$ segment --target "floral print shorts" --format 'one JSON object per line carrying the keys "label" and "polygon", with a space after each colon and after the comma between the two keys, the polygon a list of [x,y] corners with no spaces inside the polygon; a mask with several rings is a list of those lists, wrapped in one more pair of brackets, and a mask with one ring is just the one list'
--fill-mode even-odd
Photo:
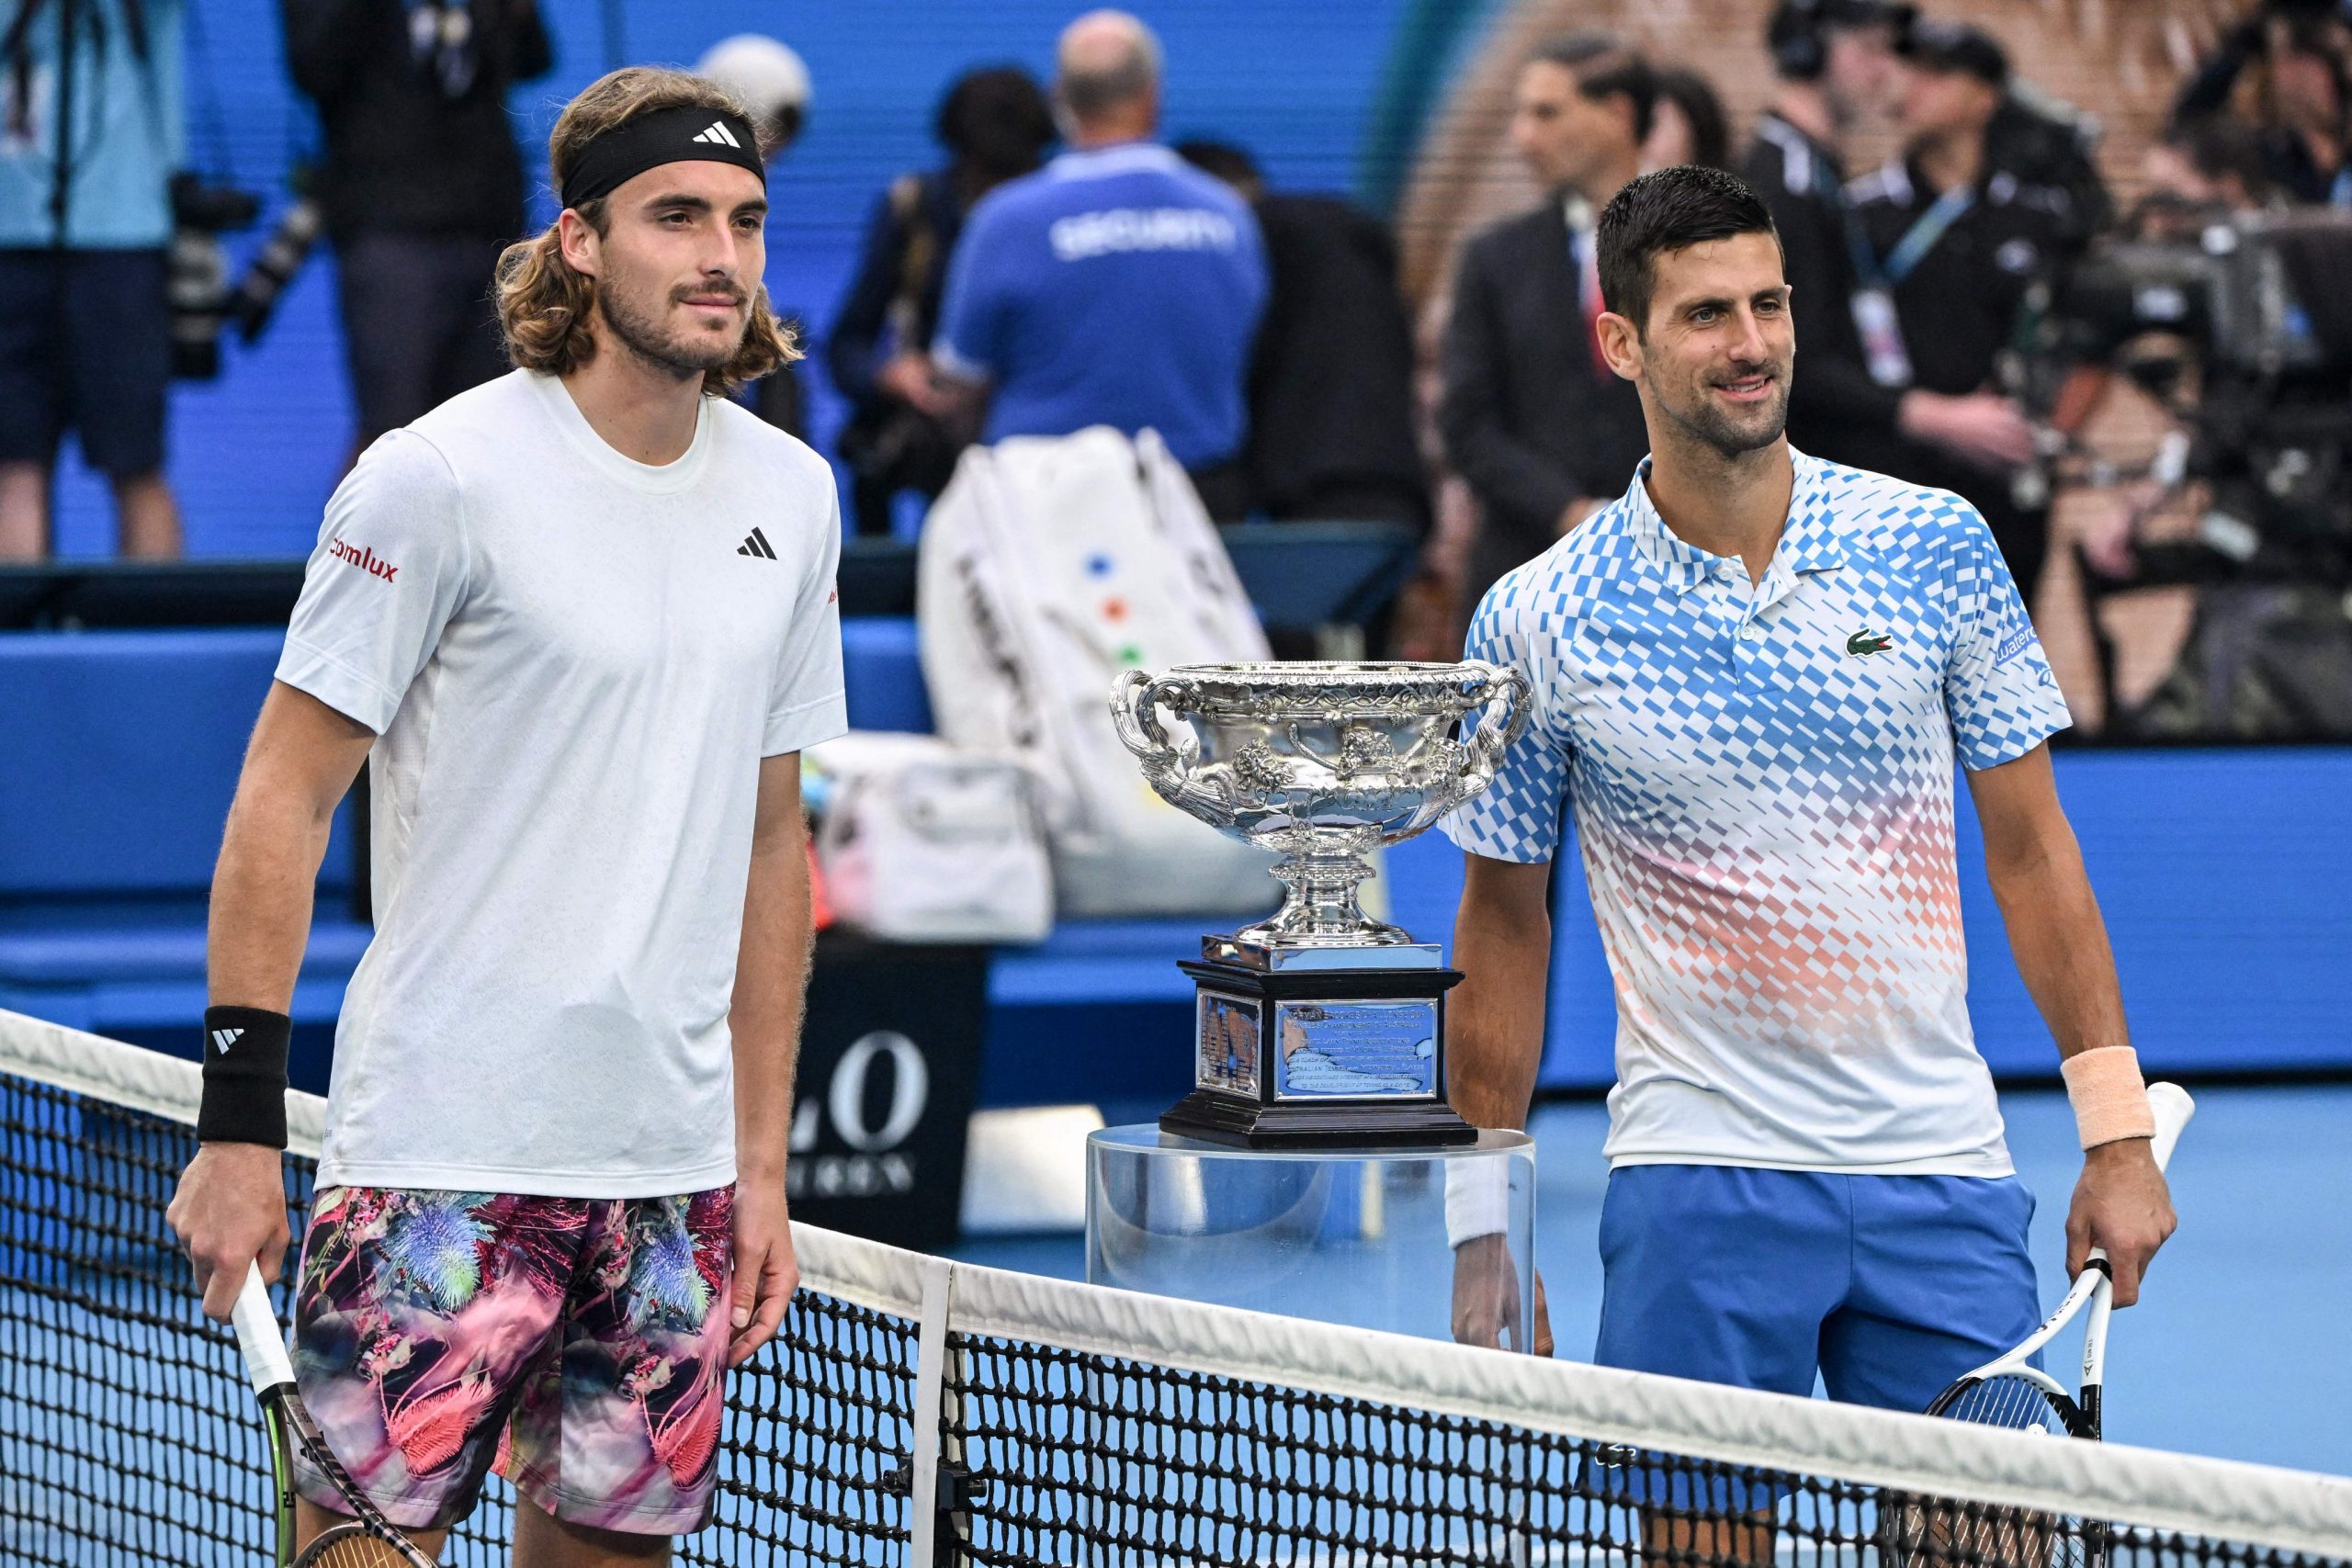
{"label": "floral print shorts", "polygon": [[[639,1534],[684,1534],[706,1523],[713,1493],[730,1317],[732,1188],[667,1199],[606,1200],[346,1187],[321,1190],[305,1239],[296,1303],[293,1355],[300,1393],[339,1461],[394,1524],[413,1530],[447,1527],[469,1515],[493,1464],[537,1506],[567,1522]],[[319,1475],[297,1473],[303,1495],[330,1508],[336,1497]]]}

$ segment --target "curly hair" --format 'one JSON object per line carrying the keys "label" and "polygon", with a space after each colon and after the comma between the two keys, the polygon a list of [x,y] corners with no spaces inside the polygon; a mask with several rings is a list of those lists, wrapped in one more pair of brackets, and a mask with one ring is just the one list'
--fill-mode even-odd
{"label": "curly hair", "polygon": [[[516,367],[563,377],[587,362],[594,354],[595,279],[574,269],[561,254],[559,221],[537,235],[506,247],[497,265],[495,294],[507,355]],[[564,109],[549,137],[552,180],[559,192],[580,152],[596,136],[646,114],[682,106],[747,115],[737,96],[707,79],[663,67],[629,67],[608,73],[581,92]],[[749,320],[742,343],[732,358],[705,372],[704,395],[725,396],[802,356],[794,331],[776,319],[763,287],[753,279]],[[609,232],[610,212],[601,197],[571,209],[600,237]]]}

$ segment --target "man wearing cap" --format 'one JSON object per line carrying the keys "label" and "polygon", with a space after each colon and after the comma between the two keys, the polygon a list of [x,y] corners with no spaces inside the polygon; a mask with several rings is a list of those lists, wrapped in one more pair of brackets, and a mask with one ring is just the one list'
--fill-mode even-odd
{"label": "man wearing cap", "polygon": [[[1993,167],[1987,156],[1987,130],[2005,98],[2010,71],[2007,51],[1990,34],[1968,25],[1922,20],[1908,30],[1902,51],[1900,119],[1905,143],[1902,155],[1849,186],[1862,232],[1865,274],[1857,311],[1871,371],[1883,386],[1958,399],[1996,397],[1996,357],[2013,339],[2030,289],[2052,275],[2064,258],[2071,204],[2065,193]],[[2011,480],[2031,448],[2009,433],[1997,441],[1941,443],[1905,431],[1870,465],[1913,482],[1956,491],[1983,513],[2029,605],[2046,548],[2047,513],[2014,500]]]}
{"label": "man wearing cap", "polygon": [[[796,51],[774,38],[748,33],[730,36],[714,46],[695,63],[695,72],[735,94],[752,117],[763,159],[773,167],[797,140],[805,126],[811,101],[812,83],[804,62]],[[798,438],[807,435],[807,395],[796,363],[762,378],[743,393],[742,401],[767,423]],[[797,335],[801,319],[796,310],[786,318]]]}
{"label": "man wearing cap", "polygon": [[[834,579],[840,521],[828,465],[725,397],[795,353],[760,288],[766,198],[756,131],[734,96],[703,78],[639,67],[594,83],[562,113],[549,141],[560,220],[502,258],[496,292],[515,372],[458,397],[371,446],[333,498],[232,807],[212,892],[202,1142],[169,1212],[213,1315],[224,1317],[251,1261],[274,1276],[288,1241],[279,1177],[288,1008],[331,813],[362,760],[372,759],[379,933],[351,982],[339,1026],[315,1201],[295,1289],[294,1366],[304,1400],[352,1477],[426,1551],[469,1511],[494,1461],[521,1493],[514,1562],[525,1568],[652,1561],[708,1517],[727,1371],[772,1337],[795,1284],[783,1168],[810,923],[797,753],[845,728]],[[334,1492],[299,1474],[305,1538],[333,1523]]]}
{"label": "man wearing cap", "polygon": [[1779,232],[1795,307],[1792,318],[1806,374],[1790,389],[1790,437],[1805,451],[1841,463],[1883,462],[1889,444],[1899,435],[1947,449],[1955,456],[2012,465],[2030,456],[2031,433],[2013,400],[1990,390],[1955,396],[1878,380],[1864,349],[1863,328],[1878,300],[1861,292],[1872,261],[1856,216],[1842,192],[1846,177],[1838,143],[1864,119],[1886,108],[1897,84],[1894,43],[1905,9],[1881,0],[1781,0],[1768,23],[1767,39],[1778,81],[1774,98],[1755,124],[1753,142],[1739,173],[1770,209]]}

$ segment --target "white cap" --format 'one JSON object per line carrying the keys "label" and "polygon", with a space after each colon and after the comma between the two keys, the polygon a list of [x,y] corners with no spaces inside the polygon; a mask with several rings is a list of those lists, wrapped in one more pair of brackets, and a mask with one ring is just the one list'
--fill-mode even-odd
{"label": "white cap", "polygon": [[811,76],[800,56],[787,45],[767,36],[745,33],[725,39],[707,51],[695,68],[696,73],[732,91],[755,116],[773,116],[792,108],[806,113],[812,96]]}

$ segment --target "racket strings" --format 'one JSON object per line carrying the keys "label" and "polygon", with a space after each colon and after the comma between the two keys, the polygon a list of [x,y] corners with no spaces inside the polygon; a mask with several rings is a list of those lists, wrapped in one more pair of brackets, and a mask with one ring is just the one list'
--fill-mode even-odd
{"label": "racket strings", "polygon": [[[1917,1568],[1964,1562],[1989,1568],[2098,1568],[2105,1555],[2095,1526],[2034,1511],[1997,1507],[1922,1504],[1897,1511],[1893,1561]],[[2072,1408],[2032,1380],[2018,1375],[1997,1375],[1950,1390],[1930,1407],[1930,1415],[2009,1430],[2065,1438],[2074,1434]]]}
{"label": "racket strings", "polygon": [[1880,1527],[1882,1559],[1891,1568],[2101,1568],[2103,1559],[2097,1538],[2091,1530],[2057,1517],[2030,1510],[1920,1499],[1894,1501],[1883,1505]]}
{"label": "racket strings", "polygon": [[295,1568],[413,1568],[413,1560],[398,1549],[356,1525],[338,1526],[316,1539],[296,1562]]}
{"label": "racket strings", "polygon": [[1957,1391],[1930,1413],[1949,1418],[2018,1431],[2041,1431],[2060,1436],[2068,1435],[2069,1423],[2064,1412],[2054,1404],[2048,1392],[2026,1378],[2004,1375],[1989,1378]]}

